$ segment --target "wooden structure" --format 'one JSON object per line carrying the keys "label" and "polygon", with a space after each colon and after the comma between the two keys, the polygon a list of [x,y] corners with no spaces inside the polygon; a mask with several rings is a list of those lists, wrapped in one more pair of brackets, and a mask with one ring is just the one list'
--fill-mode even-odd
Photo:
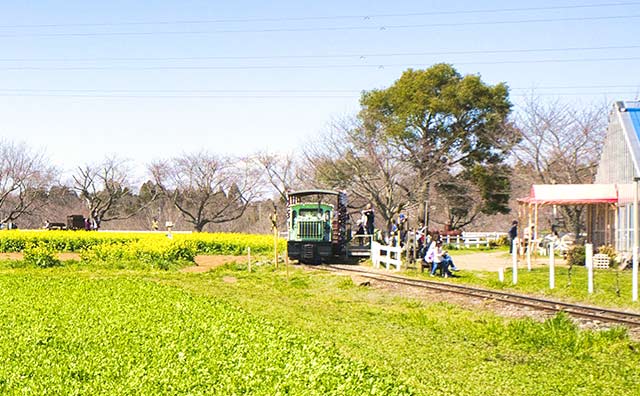
{"label": "wooden structure", "polygon": [[542,206],[549,205],[587,205],[587,227],[587,242],[592,243],[596,246],[610,244],[614,245],[616,241],[617,218],[616,213],[618,201],[618,188],[616,184],[552,184],[548,185],[532,185],[529,197],[519,199],[519,216],[520,220],[518,233],[519,237],[525,235],[525,223],[529,230],[533,229],[529,236],[530,241],[539,241],[538,229],[539,211]]}

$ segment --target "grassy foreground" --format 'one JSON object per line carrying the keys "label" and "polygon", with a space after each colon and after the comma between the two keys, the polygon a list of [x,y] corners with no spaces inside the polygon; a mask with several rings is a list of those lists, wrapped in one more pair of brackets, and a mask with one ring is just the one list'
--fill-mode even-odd
{"label": "grassy foreground", "polygon": [[249,274],[242,265],[230,265],[205,274],[150,271],[83,270],[63,268],[43,269],[0,269],[0,394],[132,394],[141,395],[172,394],[281,394],[304,395],[314,394],[359,395],[367,394],[482,395],[634,395],[640,387],[640,344],[630,341],[623,329],[598,332],[580,331],[563,315],[541,324],[530,320],[507,320],[482,311],[470,311],[448,304],[436,304],[392,296],[383,291],[355,286],[349,278],[294,270],[287,281],[285,274],[264,266]]}

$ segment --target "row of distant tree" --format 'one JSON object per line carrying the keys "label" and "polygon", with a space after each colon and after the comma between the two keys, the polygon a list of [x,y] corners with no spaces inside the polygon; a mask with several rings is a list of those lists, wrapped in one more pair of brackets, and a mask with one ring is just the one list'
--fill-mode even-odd
{"label": "row of distant tree", "polygon": [[[259,153],[242,158],[224,156],[205,151],[189,153],[147,165],[148,180],[138,187],[130,177],[130,161],[113,158],[77,167],[70,184],[59,183],[59,173],[45,156],[23,143],[0,141],[0,223],[20,222],[33,227],[48,221],[60,221],[61,214],[82,213],[100,227],[109,222],[113,228],[148,228],[153,219],[175,222],[178,228],[197,230],[268,231],[268,211],[277,210],[283,214],[286,191],[302,188],[328,188],[348,191],[354,213],[370,201],[376,210],[379,228],[388,227],[400,213],[408,213],[415,223],[426,220],[432,229],[473,227],[478,225],[504,227],[513,214],[514,197],[526,195],[532,183],[589,183],[593,181],[606,127],[606,106],[580,107],[558,102],[542,101],[532,95],[523,107],[513,112],[506,84],[487,85],[476,75],[461,75],[448,64],[437,64],[426,70],[408,70],[388,88],[363,92],[360,113],[334,121],[313,141],[292,155]],[[583,218],[582,207],[562,207],[561,212],[574,232],[579,232]]]}

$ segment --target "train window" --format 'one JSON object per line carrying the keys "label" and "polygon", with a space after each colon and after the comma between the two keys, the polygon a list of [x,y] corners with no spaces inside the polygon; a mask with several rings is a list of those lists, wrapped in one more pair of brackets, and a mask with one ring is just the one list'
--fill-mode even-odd
{"label": "train window", "polygon": [[322,209],[301,209],[300,212],[300,216],[309,217],[317,217],[322,216],[323,212]]}

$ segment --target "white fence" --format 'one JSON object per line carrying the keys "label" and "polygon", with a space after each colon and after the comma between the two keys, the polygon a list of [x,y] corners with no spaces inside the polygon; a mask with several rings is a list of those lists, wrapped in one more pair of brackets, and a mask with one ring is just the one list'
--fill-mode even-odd
{"label": "white fence", "polygon": [[491,241],[495,241],[503,237],[509,236],[504,232],[464,232],[460,235],[456,236],[441,236],[443,243],[455,245],[457,248],[476,246],[474,247],[486,246],[488,247]]}
{"label": "white fence", "polygon": [[402,265],[401,255],[403,250],[403,247],[385,246],[380,244],[376,242],[372,242],[371,247],[371,257],[373,264],[374,268],[380,268],[380,264],[385,263],[385,267],[388,271],[390,265],[394,265],[396,270],[400,270]]}

